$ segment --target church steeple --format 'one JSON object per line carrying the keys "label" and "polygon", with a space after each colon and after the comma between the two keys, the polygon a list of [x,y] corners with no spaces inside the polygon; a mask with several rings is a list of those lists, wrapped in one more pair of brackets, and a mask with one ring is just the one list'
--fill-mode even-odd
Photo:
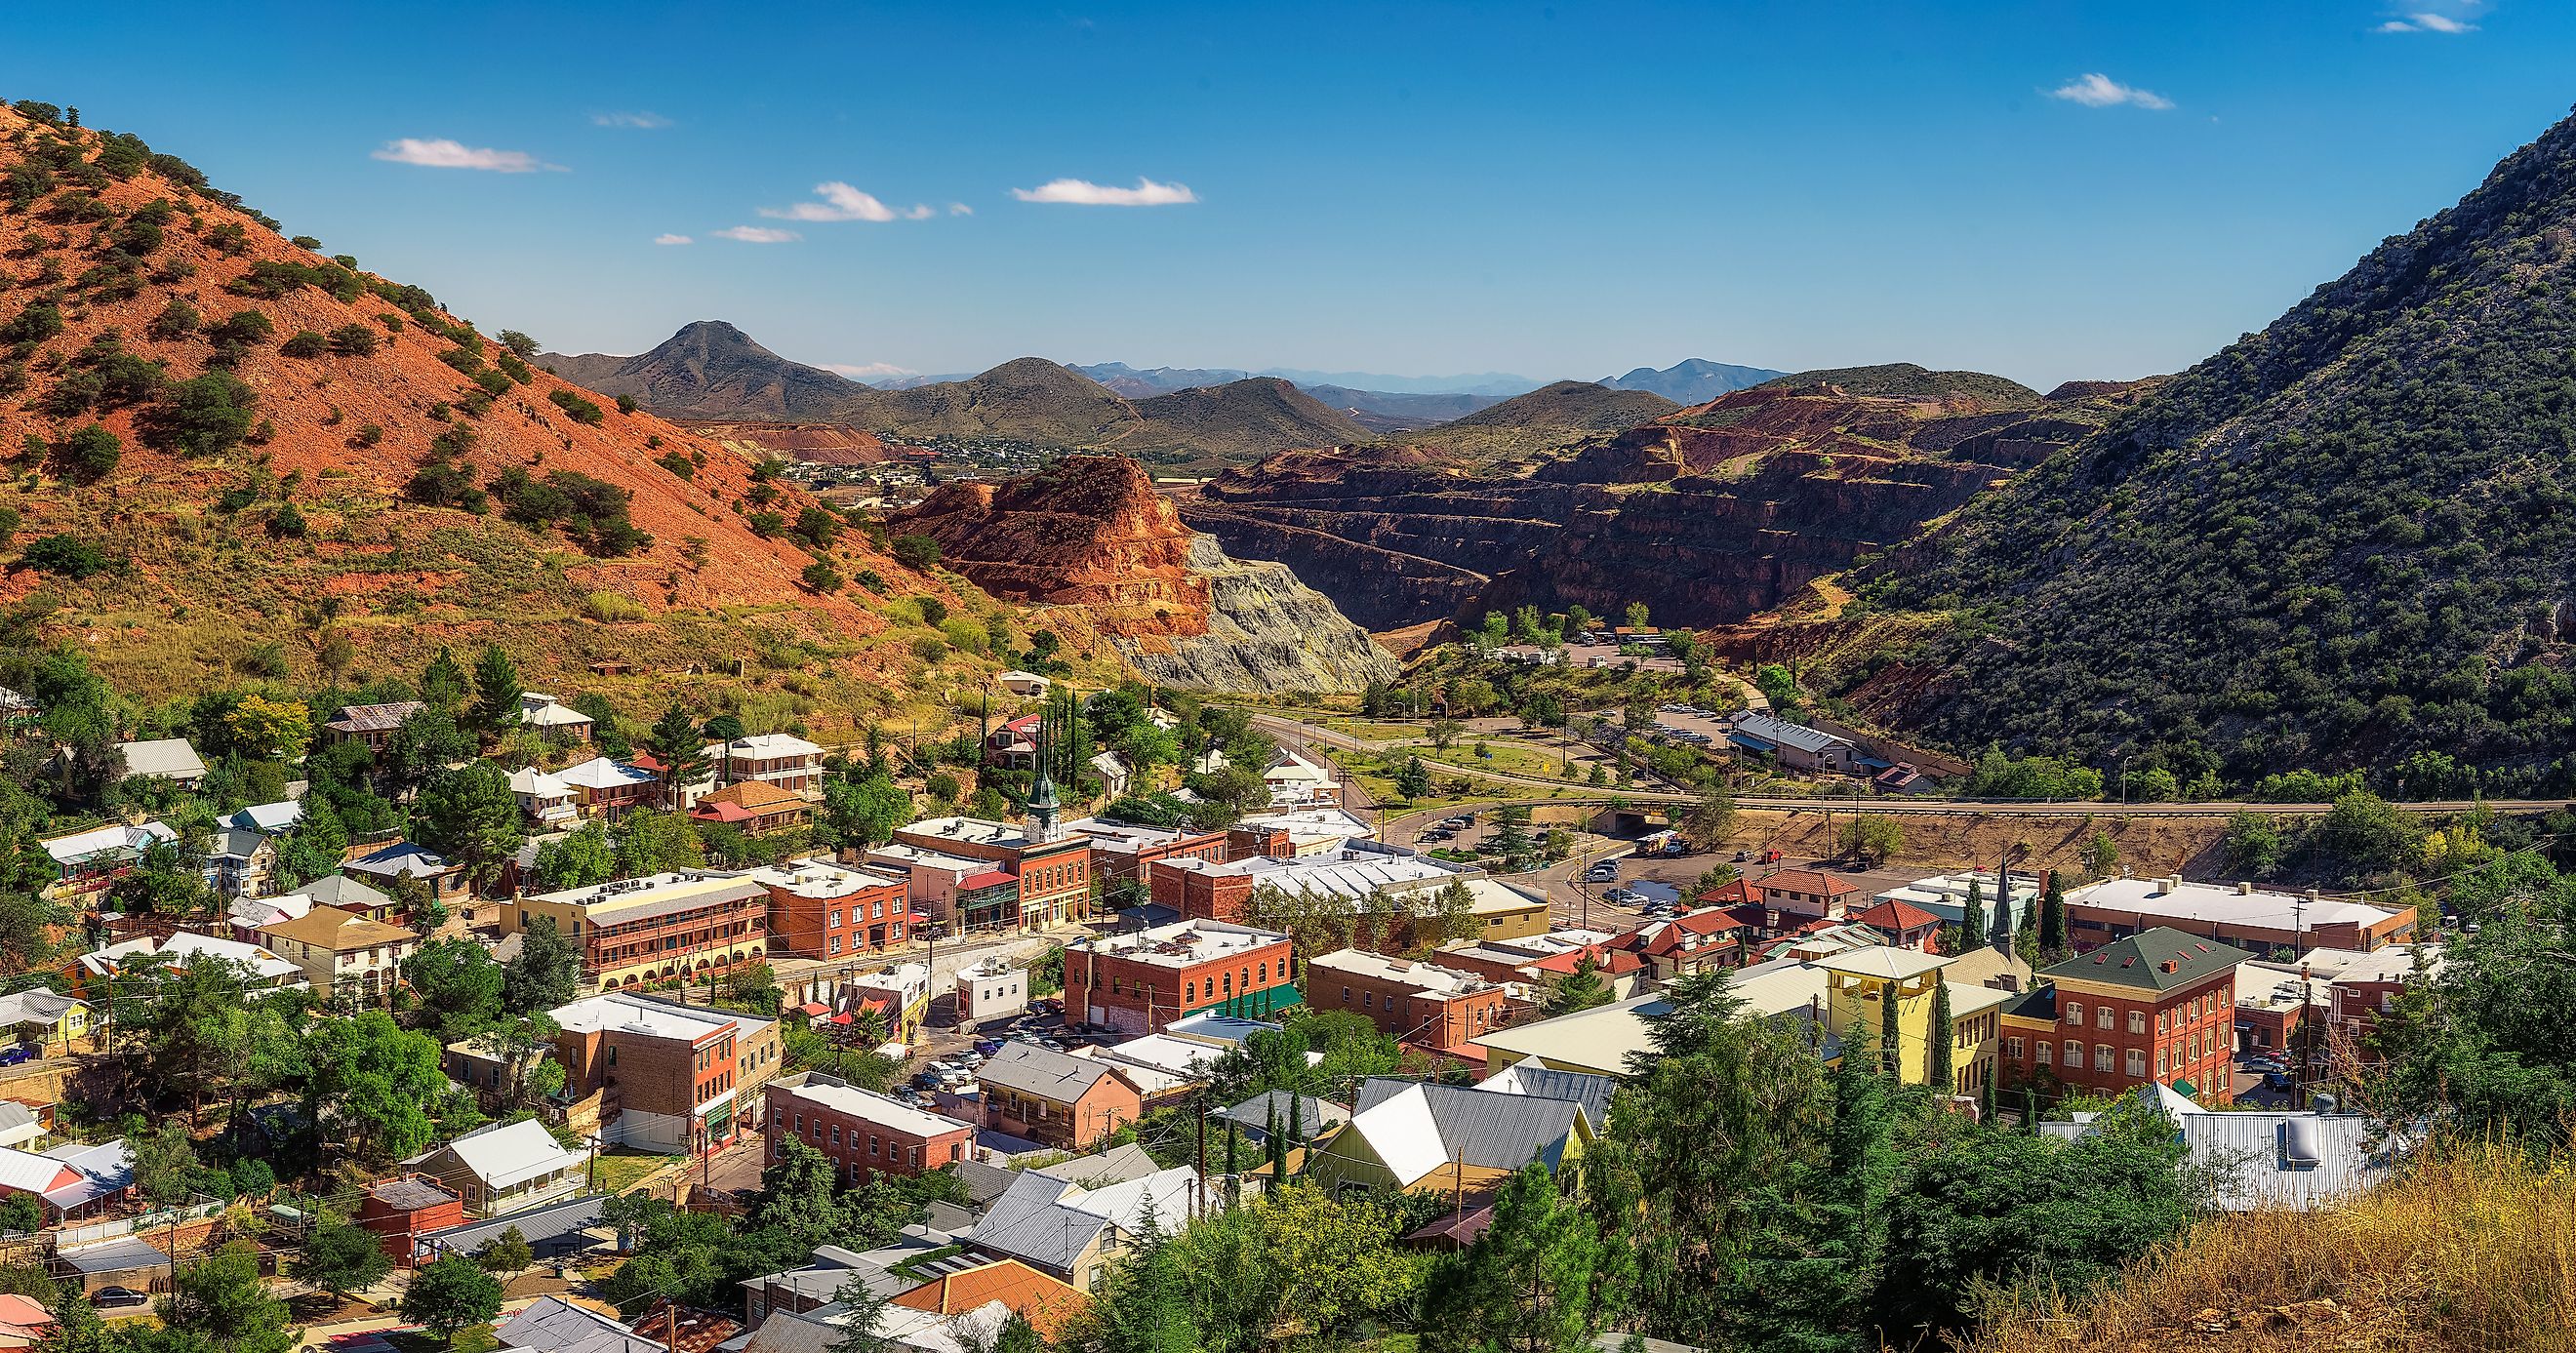
{"label": "church steeple", "polygon": [[1051,770],[1055,757],[1056,718],[1051,701],[1049,708],[1041,714],[1037,743],[1037,776],[1027,803],[1024,832],[1031,844],[1049,844],[1062,839],[1063,833],[1060,818],[1061,804],[1052,779]]}

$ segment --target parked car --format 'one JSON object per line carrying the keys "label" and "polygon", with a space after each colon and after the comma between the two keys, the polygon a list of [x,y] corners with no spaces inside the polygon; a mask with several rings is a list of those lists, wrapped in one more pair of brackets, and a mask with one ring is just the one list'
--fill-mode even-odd
{"label": "parked car", "polygon": [[983,1039],[978,1041],[973,1045],[976,1052],[988,1057],[998,1053],[1004,1045],[1003,1041],[998,1039]]}
{"label": "parked car", "polygon": [[151,1298],[146,1294],[123,1286],[110,1286],[91,1293],[89,1299],[92,1304],[103,1309],[127,1309],[149,1305]]}
{"label": "parked car", "polygon": [[1607,862],[1590,866],[1585,875],[1588,882],[1615,882],[1619,876],[1619,867],[1614,863]]}
{"label": "parked car", "polygon": [[1613,903],[1622,904],[1645,901],[1643,895],[1624,887],[1608,889],[1603,895],[1605,900]]}
{"label": "parked car", "polygon": [[15,1045],[0,1051],[0,1066],[13,1066],[36,1060],[40,1055],[37,1050],[25,1045]]}

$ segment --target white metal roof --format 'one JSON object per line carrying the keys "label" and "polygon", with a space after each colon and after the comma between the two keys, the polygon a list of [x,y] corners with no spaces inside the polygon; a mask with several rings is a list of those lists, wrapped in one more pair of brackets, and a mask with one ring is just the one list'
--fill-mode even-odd
{"label": "white metal roof", "polygon": [[2111,878],[2068,893],[2068,904],[2107,910],[2135,912],[2157,920],[2228,923],[2286,930],[2330,924],[2377,925],[2396,913],[2366,903],[2323,897],[2312,900],[2297,895],[2264,891],[2241,892],[2232,887],[2186,881],[2169,889],[2169,878]]}
{"label": "white metal roof", "polygon": [[772,1082],[791,1098],[808,1102],[830,1110],[927,1139],[952,1132],[973,1130],[973,1124],[906,1105],[889,1098],[823,1077],[809,1076]]}
{"label": "white metal roof", "polygon": [[485,1127],[451,1140],[445,1148],[489,1189],[502,1190],[558,1171],[583,1166],[586,1158],[579,1152],[562,1147],[539,1121],[531,1119]]}

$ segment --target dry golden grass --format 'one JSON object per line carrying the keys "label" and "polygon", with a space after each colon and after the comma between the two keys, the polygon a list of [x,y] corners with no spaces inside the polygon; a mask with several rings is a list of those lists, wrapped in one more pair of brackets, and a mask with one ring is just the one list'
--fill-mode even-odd
{"label": "dry golden grass", "polygon": [[1976,1353],[2018,1353],[2033,1349],[2107,1352],[2345,1350],[2351,1353],[2488,1353],[2492,1350],[2576,1350],[2576,1154],[2538,1165],[2508,1148],[2476,1147],[2426,1162],[2407,1179],[2316,1213],[2268,1212],[2204,1222],[2169,1250],[2144,1261],[2114,1290],[1999,1323],[1968,1346]]}

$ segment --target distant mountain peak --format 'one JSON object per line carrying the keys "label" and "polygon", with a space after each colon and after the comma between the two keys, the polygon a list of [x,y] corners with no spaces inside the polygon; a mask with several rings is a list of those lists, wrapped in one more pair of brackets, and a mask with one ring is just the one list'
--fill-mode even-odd
{"label": "distant mountain peak", "polygon": [[1652,392],[1685,406],[1707,402],[1726,394],[1775,379],[1786,373],[1769,369],[1720,363],[1692,357],[1662,370],[1641,366],[1617,377],[1606,378],[1598,383],[1608,389]]}
{"label": "distant mountain peak", "polygon": [[626,396],[659,413],[701,417],[826,420],[837,416],[849,399],[867,389],[839,374],[779,357],[729,321],[710,319],[689,322],[653,350],[633,356],[540,354],[539,362],[566,377],[605,393]]}

